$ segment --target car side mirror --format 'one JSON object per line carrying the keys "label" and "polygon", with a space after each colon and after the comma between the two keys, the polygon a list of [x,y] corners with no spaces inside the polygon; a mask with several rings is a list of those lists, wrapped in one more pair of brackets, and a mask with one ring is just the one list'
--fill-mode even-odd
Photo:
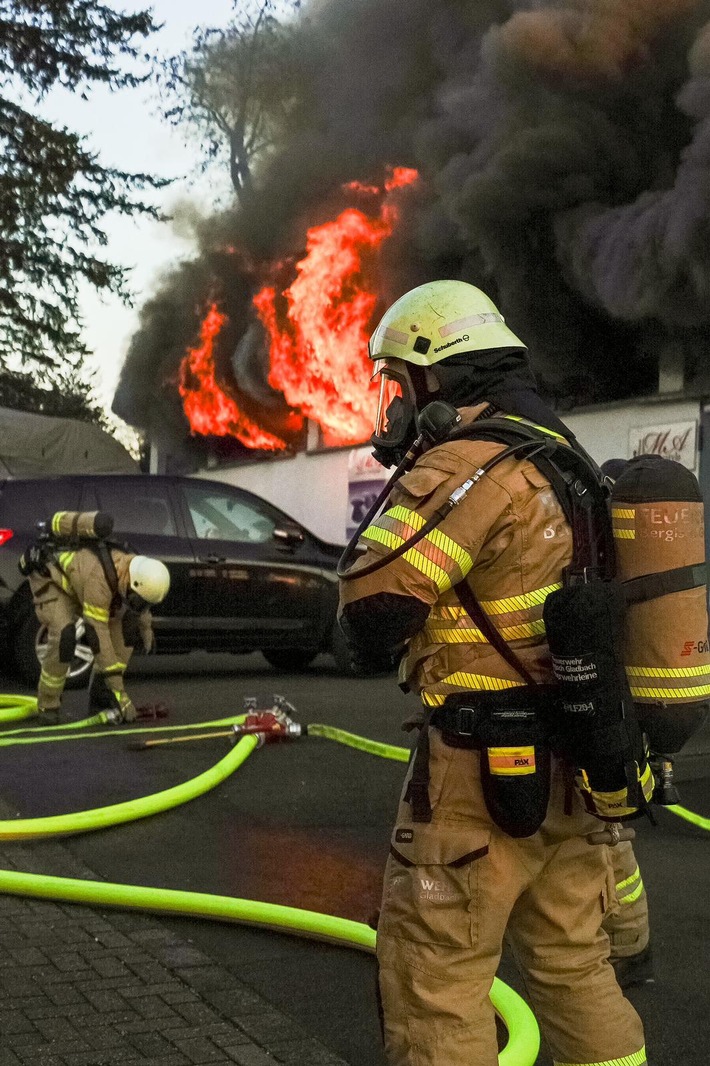
{"label": "car side mirror", "polygon": [[277,547],[281,550],[293,550],[298,544],[303,542],[305,538],[303,530],[299,526],[289,523],[283,523],[274,529],[272,535]]}

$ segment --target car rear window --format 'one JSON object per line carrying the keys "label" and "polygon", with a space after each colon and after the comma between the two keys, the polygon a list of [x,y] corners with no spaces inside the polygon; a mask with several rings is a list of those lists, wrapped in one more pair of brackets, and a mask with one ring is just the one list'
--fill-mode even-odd
{"label": "car rear window", "polygon": [[119,534],[135,534],[139,533],[163,536],[176,536],[176,529],[169,497],[165,486],[140,476],[129,477],[125,482],[98,482],[93,485],[99,509],[112,515],[114,519],[114,533]]}
{"label": "car rear window", "polygon": [[0,523],[9,529],[34,531],[37,521],[50,519],[56,511],[78,509],[80,500],[80,485],[76,483],[38,479],[30,481],[7,481],[0,490]]}

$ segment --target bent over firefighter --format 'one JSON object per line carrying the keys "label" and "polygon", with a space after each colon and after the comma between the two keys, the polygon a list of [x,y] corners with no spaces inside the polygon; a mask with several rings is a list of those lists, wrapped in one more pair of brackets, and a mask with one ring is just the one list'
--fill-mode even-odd
{"label": "bent over firefighter", "polygon": [[[68,672],[75,652],[77,619],[83,618],[86,642],[95,655],[91,697],[95,706],[115,710],[123,721],[135,721],[137,712],[125,688],[124,675],[134,649],[151,652],[155,641],[150,608],[164,600],[170,585],[169,571],[161,561],[132,553],[106,541],[93,530],[101,524],[102,513],[59,512],[52,520],[52,533],[26,552],[19,564],[29,579],[36,616],[41,626],[47,628],[38,689],[38,708],[41,713],[59,710]],[[64,526],[73,522],[76,527],[72,537],[63,538]]]}

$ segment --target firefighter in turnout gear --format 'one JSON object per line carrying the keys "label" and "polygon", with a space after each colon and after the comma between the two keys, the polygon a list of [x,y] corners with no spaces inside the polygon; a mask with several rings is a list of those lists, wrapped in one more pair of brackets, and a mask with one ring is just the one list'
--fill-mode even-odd
{"label": "firefighter in turnout gear", "polygon": [[[552,485],[531,460],[477,431],[496,422],[525,423],[566,448],[579,448],[571,432],[539,398],[523,344],[485,293],[462,281],[436,281],[407,292],[385,314],[370,340],[370,354],[382,386],[373,443],[376,457],[400,475],[381,514],[359,528],[362,553],[346,569],[353,543],[341,561],[341,621],[357,671],[372,674],[399,667],[400,686],[419,697],[422,707],[404,727],[420,729],[392,834],[378,925],[377,950],[386,1053],[392,1066],[494,1066],[498,1061],[495,1015],[488,996],[505,940],[512,948],[555,1066],[646,1066],[643,1024],[617,983],[602,922],[617,905],[608,844],[592,844],[587,838],[605,827],[583,804],[566,760],[551,750],[545,718],[557,688],[543,618],[544,600],[560,586],[574,551],[572,528]],[[616,822],[604,833],[611,845],[619,836]]]}
{"label": "firefighter in turnout gear", "polygon": [[85,629],[85,640],[95,655],[90,700],[94,708],[113,709],[124,722],[134,721],[138,714],[124,686],[124,674],[136,646],[148,654],[154,647],[154,637],[150,607],[161,602],[168,593],[170,582],[169,573],[163,562],[121,550],[113,545],[89,546],[87,541],[84,546],[61,550],[61,546],[43,545],[32,559],[27,552],[21,564],[29,579],[37,619],[46,632],[38,691],[39,712],[58,711],[76,644],[76,621],[82,617]]}

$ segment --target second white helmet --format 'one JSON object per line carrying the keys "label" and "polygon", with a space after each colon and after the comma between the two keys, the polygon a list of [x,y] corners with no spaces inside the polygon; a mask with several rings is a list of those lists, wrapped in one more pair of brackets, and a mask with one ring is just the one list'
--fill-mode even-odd
{"label": "second white helmet", "polygon": [[157,604],[163,601],[167,595],[170,587],[170,575],[168,569],[162,561],[141,555],[137,555],[132,558],[129,564],[129,588],[149,604]]}

